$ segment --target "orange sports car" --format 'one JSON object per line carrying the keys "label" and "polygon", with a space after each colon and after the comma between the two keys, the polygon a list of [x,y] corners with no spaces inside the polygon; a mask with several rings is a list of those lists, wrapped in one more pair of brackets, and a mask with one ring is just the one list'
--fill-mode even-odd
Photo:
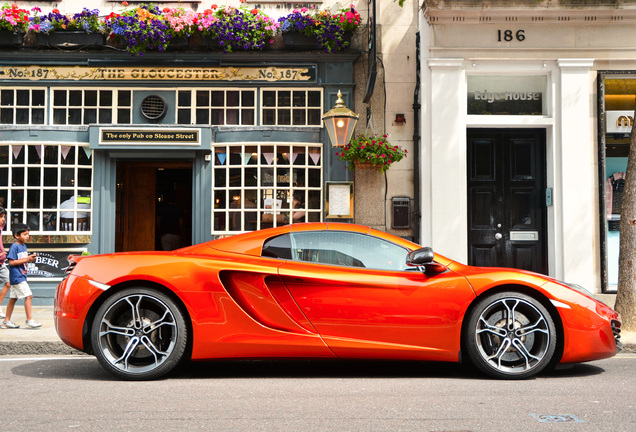
{"label": "orange sports car", "polygon": [[312,223],[291,225],[236,235],[170,252],[135,252],[71,257],[66,277],[57,288],[55,302],[55,322],[57,333],[66,344],[96,356],[103,367],[122,379],[141,380],[162,377],[184,360],[279,358],[346,358],[468,362],[492,377],[511,379],[528,378],[557,363],[583,362],[610,357],[619,351],[620,316],[583,289],[539,274],[513,269],[468,267],[396,236],[362,226],[339,223]]}

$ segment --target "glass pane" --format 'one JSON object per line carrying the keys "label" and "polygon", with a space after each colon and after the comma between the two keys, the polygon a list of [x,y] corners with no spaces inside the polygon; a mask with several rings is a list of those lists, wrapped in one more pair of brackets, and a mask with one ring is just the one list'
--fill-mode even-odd
{"label": "glass pane", "polygon": [[56,106],[66,106],[67,95],[65,90],[54,90],[53,93],[53,105]]}
{"label": "glass pane", "polygon": [[255,106],[255,92],[253,91],[242,91],[241,94],[241,105],[244,107],[251,107]]}
{"label": "glass pane", "polygon": [[131,91],[127,90],[121,90],[119,91],[118,92],[118,106],[123,107],[127,107],[132,105],[131,101],[132,99],[131,95]]}
{"label": "glass pane", "polygon": [[99,105],[103,107],[112,107],[113,101],[113,96],[112,91],[108,90],[101,90],[100,93],[100,98]]}
{"label": "glass pane", "polygon": [[17,104],[15,105],[22,106],[30,106],[29,95],[29,90],[17,90],[16,92],[17,100]]}
{"label": "glass pane", "polygon": [[311,107],[320,107],[321,105],[321,92],[319,91],[308,91],[308,106]]}
{"label": "glass pane", "polygon": [[294,109],[293,112],[293,124],[296,125],[305,125],[306,123],[306,111],[303,109]]}
{"label": "glass pane", "polygon": [[97,110],[95,109],[86,109],[84,113],[84,124],[92,124],[97,123]]}
{"label": "glass pane", "polygon": [[230,179],[229,186],[234,187],[241,187],[242,181],[242,170],[239,168],[233,168],[231,169],[230,170]]}
{"label": "glass pane", "polygon": [[271,109],[264,109],[263,112],[263,125],[275,125],[275,110]]}
{"label": "glass pane", "polygon": [[112,123],[112,110],[110,109],[100,109],[99,112],[99,123]]}
{"label": "glass pane", "polygon": [[91,174],[92,170],[90,169],[78,169],[78,186],[81,187],[90,187],[91,185]]}
{"label": "glass pane", "polygon": [[293,94],[293,106],[296,107],[305,107],[306,105],[306,92],[304,91],[294,91]]}
{"label": "glass pane", "polygon": [[40,164],[41,162],[40,156],[43,146],[41,145],[36,145],[32,146],[27,146],[28,150],[28,163],[31,164]]}
{"label": "glass pane", "polygon": [[61,186],[75,186],[75,179],[74,174],[75,170],[72,168],[65,168],[61,169]]}
{"label": "glass pane", "polygon": [[281,107],[287,107],[291,106],[291,92],[289,91],[279,91],[278,94],[278,106]]}
{"label": "glass pane", "polygon": [[38,212],[27,212],[27,224],[30,230],[33,231],[39,231],[41,226],[40,221],[40,213]]}
{"label": "glass pane", "polygon": [[82,91],[80,90],[73,90],[69,91],[69,106],[82,106]]}
{"label": "glass pane", "polygon": [[264,107],[275,107],[276,105],[276,92],[274,91],[264,91],[263,94],[263,102],[262,102]]}
{"label": "glass pane", "polygon": [[178,106],[185,106],[189,107],[191,104],[192,95],[190,91],[179,91],[178,94]]}
{"label": "glass pane", "polygon": [[225,212],[215,212],[214,215],[214,230],[219,231],[227,231]]}
{"label": "glass pane", "polygon": [[53,114],[53,123],[56,124],[66,124],[66,110],[64,109],[54,109]]}
{"label": "glass pane", "polygon": [[23,108],[17,108],[15,112],[16,114],[15,123],[18,124],[29,124],[29,109]]}
{"label": "glass pane", "polygon": [[211,106],[214,106],[219,107],[225,106],[225,102],[224,93],[226,92],[220,91],[212,91],[211,94]]}
{"label": "glass pane", "polygon": [[196,94],[196,106],[199,107],[209,107],[210,105],[210,95],[208,91],[197,91]]}
{"label": "glass pane", "polygon": [[[14,152],[12,150],[12,154],[13,162],[17,164],[24,164],[25,154],[24,146],[20,146],[17,157],[16,156]],[[15,148],[11,149],[15,151]]]}
{"label": "glass pane", "polygon": [[40,186],[41,174],[40,167],[35,167],[37,168],[28,168],[28,173],[27,185],[30,186]]}
{"label": "glass pane", "polygon": [[85,93],[85,98],[84,105],[87,106],[95,107],[98,105],[97,102],[97,91],[95,90],[86,90]]}
{"label": "glass pane", "polygon": [[57,191],[55,190],[44,190],[43,195],[43,208],[48,209],[57,208],[58,206],[57,195]]}
{"label": "glass pane", "polygon": [[215,187],[223,187],[227,186],[227,176],[226,169],[215,169],[214,172],[215,177],[214,179],[214,183]]}
{"label": "glass pane", "polygon": [[45,146],[44,149],[44,164],[57,164],[58,162],[58,154],[59,146]]}
{"label": "glass pane", "polygon": [[39,209],[40,207],[40,190],[38,189],[29,189],[27,192],[27,208],[30,209]]}
{"label": "glass pane", "polygon": [[291,123],[291,110],[287,109],[280,109],[278,112],[278,125],[290,125]]}
{"label": "glass pane", "polygon": [[5,124],[13,124],[13,120],[14,114],[12,107],[8,109],[4,108],[0,110],[0,123]]}
{"label": "glass pane", "polygon": [[58,169],[56,168],[45,168],[44,171],[44,186],[58,186]]}
{"label": "glass pane", "polygon": [[320,110],[310,109],[308,111],[308,115],[307,124],[310,125],[321,125],[322,115]]}
{"label": "glass pane", "polygon": [[82,123],[82,110],[80,109],[69,109],[68,120],[68,124],[75,125],[83,124]]}
{"label": "glass pane", "polygon": [[242,110],[241,111],[241,116],[242,116],[241,120],[241,124],[244,125],[254,125],[255,123],[254,109],[244,109]]}
{"label": "glass pane", "polygon": [[31,96],[32,100],[31,102],[31,106],[44,106],[45,104],[45,94],[44,90],[33,90]]}
{"label": "glass pane", "polygon": [[62,164],[75,164],[75,158],[76,148],[73,146],[69,146],[68,152],[67,153],[65,157],[64,152],[64,148],[62,148]]}
{"label": "glass pane", "polygon": [[190,109],[180,109],[176,112],[178,113],[177,123],[180,124],[190,124],[191,120],[191,114]]}
{"label": "glass pane", "polygon": [[45,113],[44,109],[33,109],[32,112],[32,118],[31,122],[34,124],[44,124],[45,122]]}
{"label": "glass pane", "polygon": [[197,109],[196,112],[196,124],[210,124],[209,110],[207,109]]}
{"label": "glass pane", "polygon": [[240,105],[239,100],[239,91],[227,91],[226,94],[226,106],[236,107]]}
{"label": "glass pane", "polygon": [[239,123],[239,110],[237,109],[230,109],[226,110],[226,124],[229,125],[238,125]]}
{"label": "glass pane", "polygon": [[0,90],[0,105],[3,106],[13,106],[14,104],[14,90],[10,89],[12,90]]}
{"label": "glass pane", "polygon": [[20,167],[14,167],[16,168],[12,168],[12,185],[15,186],[24,186],[24,168]]}
{"label": "glass pane", "polygon": [[225,123],[224,120],[224,113],[222,109],[212,109],[211,112],[211,123],[209,124],[216,125],[222,125]]}

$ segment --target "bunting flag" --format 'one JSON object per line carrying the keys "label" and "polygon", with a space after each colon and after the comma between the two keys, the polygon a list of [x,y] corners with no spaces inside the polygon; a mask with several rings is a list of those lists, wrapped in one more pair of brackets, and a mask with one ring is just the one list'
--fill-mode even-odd
{"label": "bunting flag", "polygon": [[262,153],[268,165],[271,165],[273,161],[274,155],[274,153],[272,152],[270,153]]}
{"label": "bunting flag", "polygon": [[12,148],[14,159],[17,159],[24,146],[25,145],[13,145]]}
{"label": "bunting flag", "polygon": [[61,153],[64,160],[65,160],[68,155],[69,152],[71,148],[71,146],[67,146],[63,145],[61,147],[60,145],[61,151]]}
{"label": "bunting flag", "polygon": [[90,159],[92,156],[92,150],[87,146],[83,147],[82,147],[84,151],[87,158]]}
{"label": "bunting flag", "polygon": [[40,160],[42,159],[42,155],[43,145],[36,145],[35,148],[36,152],[38,156],[39,161]]}
{"label": "bunting flag", "polygon": [[244,165],[248,165],[250,158],[251,160],[252,154],[250,153],[243,153],[243,157]]}
{"label": "bunting flag", "polygon": [[216,155],[221,165],[224,165],[225,163],[226,157],[226,153],[216,153]]}
{"label": "bunting flag", "polygon": [[315,165],[317,166],[319,162],[320,158],[320,153],[318,152],[314,153],[310,153],[310,156]]}
{"label": "bunting flag", "polygon": [[292,164],[295,163],[297,156],[298,158],[299,153],[295,152],[293,152],[292,155]]}

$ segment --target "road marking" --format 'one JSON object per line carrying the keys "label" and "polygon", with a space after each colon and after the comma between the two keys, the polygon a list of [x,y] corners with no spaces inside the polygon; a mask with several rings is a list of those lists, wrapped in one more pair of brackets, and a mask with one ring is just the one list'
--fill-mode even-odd
{"label": "road marking", "polygon": [[544,423],[557,423],[572,422],[583,423],[584,421],[571,414],[560,414],[554,415],[556,414],[549,415],[537,414],[531,413],[530,416],[534,417],[538,421]]}

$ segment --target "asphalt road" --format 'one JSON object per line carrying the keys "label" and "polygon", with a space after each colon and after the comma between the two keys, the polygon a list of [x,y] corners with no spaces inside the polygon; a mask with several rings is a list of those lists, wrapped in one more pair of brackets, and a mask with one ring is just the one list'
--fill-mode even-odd
{"label": "asphalt road", "polygon": [[174,431],[442,431],[636,431],[636,354],[622,354],[612,359],[580,365],[522,382],[489,380],[474,374],[457,365],[429,363],[291,361],[208,362],[192,364],[166,379],[150,382],[122,382],[106,373],[94,358],[89,356],[25,357],[0,357],[0,387],[3,393],[0,431],[132,431],[141,430]]}

